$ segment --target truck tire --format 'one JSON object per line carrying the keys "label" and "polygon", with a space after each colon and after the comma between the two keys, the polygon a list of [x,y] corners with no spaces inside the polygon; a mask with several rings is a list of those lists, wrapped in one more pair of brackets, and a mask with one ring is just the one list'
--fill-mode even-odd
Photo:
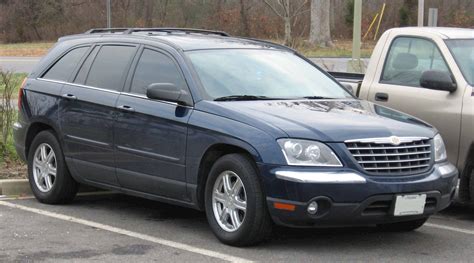
{"label": "truck tire", "polygon": [[59,204],[71,202],[74,198],[78,189],[78,183],[72,178],[66,165],[61,146],[54,133],[50,130],[46,130],[37,134],[32,143],[28,155],[28,173],[29,183],[33,193],[38,201],[49,204]]}
{"label": "truck tire", "polygon": [[423,218],[415,220],[400,222],[395,223],[381,224],[377,225],[378,228],[383,231],[388,232],[407,232],[415,230],[419,228],[426,222],[428,218]]}
{"label": "truck tire", "polygon": [[473,204],[474,204],[474,169],[471,168],[469,183],[470,185],[469,189],[470,197],[470,203]]}
{"label": "truck tire", "polygon": [[264,240],[270,235],[272,228],[272,222],[267,208],[265,195],[262,189],[255,166],[252,161],[244,155],[240,154],[228,154],[218,159],[214,164],[207,179],[205,191],[205,207],[207,219],[213,232],[220,241],[226,244],[234,246],[248,246],[256,244]]}

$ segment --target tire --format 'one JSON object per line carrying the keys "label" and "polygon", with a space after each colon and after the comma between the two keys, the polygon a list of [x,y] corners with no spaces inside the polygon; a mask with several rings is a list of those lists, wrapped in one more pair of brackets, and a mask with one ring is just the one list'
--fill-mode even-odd
{"label": "tire", "polygon": [[422,218],[416,220],[401,222],[385,224],[381,224],[377,225],[378,228],[383,231],[390,232],[407,232],[415,230],[419,228],[426,222],[428,218]]}
{"label": "tire", "polygon": [[[270,236],[272,229],[272,221],[268,212],[265,195],[263,192],[254,163],[250,159],[243,155],[239,154],[229,154],[222,157],[215,162],[211,170],[206,183],[205,194],[205,207],[207,219],[213,232],[220,241],[226,244],[234,246],[250,246],[262,242]],[[228,175],[230,185],[229,192],[235,194],[228,196],[225,191],[224,184],[226,175]],[[237,206],[232,205],[232,200],[245,201],[245,212],[236,207],[242,207],[241,203],[237,203]],[[225,201],[229,210],[224,209],[224,202],[215,201],[222,197],[227,199]],[[219,220],[219,211],[224,214],[223,219]],[[223,211],[237,211],[237,215],[233,212],[229,213]],[[237,183],[239,179],[242,184]],[[231,214],[235,215],[233,218]]]}
{"label": "tire", "polygon": [[31,189],[36,199],[42,203],[53,204],[62,204],[71,202],[74,198],[78,190],[78,184],[71,176],[65,162],[61,146],[52,130],[46,130],[37,134],[32,143],[28,155],[28,176]]}

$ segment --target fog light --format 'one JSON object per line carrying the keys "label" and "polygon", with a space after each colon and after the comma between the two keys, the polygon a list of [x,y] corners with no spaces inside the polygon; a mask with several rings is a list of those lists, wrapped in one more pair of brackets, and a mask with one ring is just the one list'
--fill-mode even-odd
{"label": "fog light", "polygon": [[307,210],[308,213],[313,215],[317,213],[318,209],[318,203],[315,201],[312,202],[308,205]]}

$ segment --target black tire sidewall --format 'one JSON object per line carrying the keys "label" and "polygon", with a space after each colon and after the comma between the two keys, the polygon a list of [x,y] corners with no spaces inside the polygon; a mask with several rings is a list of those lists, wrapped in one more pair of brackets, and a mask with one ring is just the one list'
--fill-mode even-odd
{"label": "black tire sidewall", "polygon": [[[40,202],[49,203],[55,203],[60,198],[62,190],[61,187],[65,184],[66,176],[69,176],[65,162],[63,154],[62,149],[56,137],[52,131],[47,130],[41,132],[34,138],[29,150],[28,157],[28,177],[29,181],[32,191],[35,196]],[[52,188],[49,192],[44,192],[40,191],[36,185],[34,178],[33,171],[33,163],[34,155],[39,145],[43,143],[47,143],[51,147],[54,152],[56,158],[56,162],[57,168],[55,181]]]}
{"label": "black tire sidewall", "polygon": [[[211,170],[206,183],[205,198],[205,205],[206,215],[210,226],[218,238],[225,243],[234,245],[238,242],[247,238],[254,229],[255,224],[258,224],[261,219],[261,214],[267,211],[258,211],[264,196],[258,180],[258,174],[248,159],[240,155],[233,154],[221,157],[214,165]],[[226,170],[234,171],[240,178],[245,188],[247,199],[246,215],[244,221],[238,230],[231,232],[227,232],[220,227],[214,216],[212,201],[212,193],[215,182],[218,176]]]}

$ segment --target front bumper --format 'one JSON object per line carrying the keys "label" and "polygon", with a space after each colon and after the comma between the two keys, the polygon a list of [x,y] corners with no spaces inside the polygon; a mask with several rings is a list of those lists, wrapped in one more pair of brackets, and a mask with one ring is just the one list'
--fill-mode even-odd
{"label": "front bumper", "polygon": [[[260,164],[259,168],[262,175],[270,214],[275,222],[282,225],[307,227],[318,226],[344,226],[367,225],[407,221],[429,216],[449,206],[454,196],[458,175],[457,169],[449,163],[434,164],[430,172],[414,176],[382,177],[368,176],[357,171],[348,169],[332,170],[323,170],[311,168],[282,167]],[[394,216],[393,214],[396,196],[402,194],[426,194],[427,198],[424,213],[420,215],[406,216]],[[314,201],[318,202],[318,212],[313,215],[307,212],[308,205]]]}

